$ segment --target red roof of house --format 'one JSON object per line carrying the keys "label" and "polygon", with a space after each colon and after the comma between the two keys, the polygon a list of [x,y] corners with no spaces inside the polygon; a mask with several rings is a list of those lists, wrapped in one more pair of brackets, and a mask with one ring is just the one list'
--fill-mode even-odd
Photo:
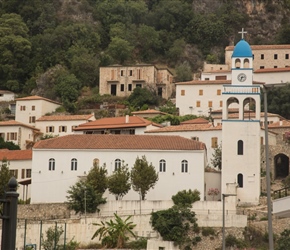
{"label": "red roof of house", "polygon": [[70,135],[39,141],[34,145],[33,149],[114,149],[137,150],[201,150],[205,149],[205,144],[200,142],[178,136],[167,136],[153,135],[155,136],[147,135],[106,135],[88,134],[84,134],[80,135],[74,134],[75,135]]}
{"label": "red roof of house", "polygon": [[37,121],[62,121],[79,120],[86,120],[90,119],[93,115],[94,114],[91,114],[87,115],[57,115],[47,116],[43,116],[36,120]]}
{"label": "red roof of house", "polygon": [[209,122],[209,121],[203,118],[199,117],[200,118],[197,118],[190,120],[185,121],[180,123],[180,125],[187,124],[208,124]]}
{"label": "red roof of house", "polygon": [[34,100],[43,100],[57,104],[61,105],[61,103],[57,102],[47,98],[41,97],[36,95],[34,96],[29,96],[15,99],[17,100],[15,101],[19,101]]}
{"label": "red roof of house", "polygon": [[269,130],[270,129],[283,128],[289,128],[290,126],[290,121],[288,120],[284,120],[274,123],[268,125]]}
{"label": "red roof of house", "polygon": [[222,126],[221,125],[217,126],[212,126],[212,125],[208,123],[209,124],[187,124],[175,126],[169,126],[158,129],[151,130],[147,131],[145,131],[146,135],[148,133],[159,133],[172,132],[176,132],[195,131],[206,131],[217,130],[221,130],[222,128]]}
{"label": "red roof of house", "polygon": [[[194,81],[180,82],[174,83],[177,85],[231,85],[232,80],[192,80]],[[253,81],[253,84],[261,85],[265,83],[263,82]]]}
{"label": "red roof of house", "polygon": [[4,158],[10,161],[13,160],[32,160],[32,150],[16,150],[0,149],[0,160],[3,160]]}
{"label": "red roof of house", "polygon": [[[281,44],[279,45],[250,45],[251,49],[254,50],[263,50],[280,49],[290,49],[290,45],[288,44]],[[230,51],[234,49],[235,46],[228,46],[224,49],[227,51]]]}
{"label": "red roof of house", "polygon": [[253,72],[255,73],[266,73],[281,72],[288,72],[290,71],[290,67],[286,67],[282,68],[270,68],[258,69]]}
{"label": "red roof of house", "polygon": [[30,128],[30,129],[39,131],[39,129],[32,126],[27,125],[14,120],[9,120],[7,121],[0,121],[0,126],[20,126]]}
{"label": "red roof of house", "polygon": [[156,126],[161,126],[143,118],[138,116],[125,116],[123,117],[104,118],[89,122],[80,125],[74,129],[75,131],[90,130],[106,129],[121,128],[145,127],[150,126],[148,125],[153,124]]}
{"label": "red roof of house", "polygon": [[167,113],[159,111],[160,110],[151,109],[147,109],[149,110],[135,111],[131,113],[135,115],[142,114],[163,114],[163,115],[167,114]]}

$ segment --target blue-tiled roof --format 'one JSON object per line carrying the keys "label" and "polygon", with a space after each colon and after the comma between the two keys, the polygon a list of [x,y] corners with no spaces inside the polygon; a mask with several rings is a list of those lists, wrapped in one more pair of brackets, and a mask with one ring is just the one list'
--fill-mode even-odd
{"label": "blue-tiled roof", "polygon": [[250,45],[243,39],[239,41],[236,45],[233,52],[232,57],[252,57],[252,51]]}

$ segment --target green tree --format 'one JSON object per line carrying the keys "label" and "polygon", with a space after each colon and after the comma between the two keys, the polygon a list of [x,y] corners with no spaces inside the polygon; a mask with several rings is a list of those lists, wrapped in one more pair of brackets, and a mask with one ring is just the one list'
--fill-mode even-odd
{"label": "green tree", "polygon": [[102,194],[97,192],[96,191],[88,182],[80,180],[67,191],[68,195],[67,197],[68,203],[69,208],[75,211],[75,213],[82,213],[82,214],[86,212],[90,213],[94,213],[97,211],[99,211],[98,206],[106,203],[106,199],[102,197]]}
{"label": "green tree", "polygon": [[109,192],[115,195],[116,199],[117,200],[121,200],[123,196],[127,194],[129,191],[131,187],[130,178],[130,173],[128,170],[127,166],[123,165],[115,170],[112,175],[108,177],[108,188]]}
{"label": "green tree", "polygon": [[0,167],[0,197],[3,197],[5,193],[6,190],[7,192],[7,186],[10,179],[13,176],[9,169],[9,163],[6,158],[3,158]]}
{"label": "green tree", "polygon": [[91,186],[92,186],[96,193],[103,194],[107,188],[108,186],[108,182],[106,166],[99,166],[96,162],[94,165],[88,173],[86,182]]}
{"label": "green tree", "polygon": [[149,190],[155,186],[158,180],[158,174],[155,169],[155,168],[152,164],[152,163],[149,164],[145,156],[142,156],[142,158],[137,157],[137,158],[133,167],[131,171],[131,181],[134,191],[139,192],[140,196],[141,199],[144,200],[146,195]]}
{"label": "green tree", "polygon": [[19,145],[17,145],[11,141],[4,141],[4,140],[1,136],[0,138],[0,149],[4,149],[15,150],[20,150],[20,149]]}
{"label": "green tree", "polygon": [[176,81],[181,82],[187,81],[191,81],[193,79],[192,76],[192,71],[190,66],[189,63],[185,62],[181,64],[176,67]]}
{"label": "green tree", "polygon": [[128,101],[131,106],[140,109],[144,104],[153,105],[157,105],[158,103],[158,97],[155,92],[151,91],[147,88],[142,88],[138,87],[133,90],[132,94],[128,97]]}
{"label": "green tree", "polygon": [[[154,230],[155,230],[162,236],[163,240],[168,241],[172,241],[181,247],[190,243],[196,243],[197,239],[193,234],[198,230],[198,226],[196,222],[195,213],[188,208],[180,206],[174,206],[166,210],[157,211],[151,214],[151,224]],[[190,244],[186,249],[192,249]]]}
{"label": "green tree", "polygon": [[25,82],[25,80],[29,73],[28,67],[29,63],[29,59],[31,51],[31,43],[28,38],[28,28],[19,15],[13,13],[11,14],[3,14],[0,18],[0,56],[0,87],[6,89],[17,92],[21,91]]}
{"label": "green tree", "polygon": [[107,50],[109,55],[117,62],[121,64],[122,64],[127,60],[129,59],[133,50],[133,46],[131,46],[129,42],[121,38],[115,37],[113,37],[111,42],[109,45]]}
{"label": "green tree", "polygon": [[222,168],[222,148],[221,144],[219,145],[215,148],[213,153],[212,155],[211,162],[212,166],[219,169],[220,171]]}
{"label": "green tree", "polygon": [[280,236],[277,241],[277,247],[274,249],[281,250],[290,249],[290,230],[288,229],[286,229],[282,232],[281,232]]}
{"label": "green tree", "polygon": [[116,214],[114,214],[115,217],[115,221],[111,220],[108,222],[94,223],[92,224],[99,227],[96,231],[92,237],[92,239],[93,239],[98,236],[99,236],[99,240],[102,240],[102,246],[108,247],[110,248],[114,247],[119,248],[123,248],[125,244],[125,242],[130,238],[126,235],[132,235],[130,236],[136,237],[132,230],[134,229],[136,225],[132,223],[134,222],[129,221],[132,216],[129,216],[124,220],[121,218]]}
{"label": "green tree", "polygon": [[183,191],[179,191],[177,194],[172,196],[172,199],[175,205],[185,207],[191,207],[193,202],[201,200],[200,199],[200,192],[197,190],[192,191],[190,188],[188,191],[184,190]]}

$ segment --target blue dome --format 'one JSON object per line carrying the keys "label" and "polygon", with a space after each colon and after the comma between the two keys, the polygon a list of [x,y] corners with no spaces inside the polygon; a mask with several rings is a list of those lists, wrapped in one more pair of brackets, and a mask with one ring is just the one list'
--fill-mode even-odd
{"label": "blue dome", "polygon": [[252,57],[252,51],[250,45],[246,41],[242,39],[242,40],[239,41],[236,45],[233,52],[232,57]]}

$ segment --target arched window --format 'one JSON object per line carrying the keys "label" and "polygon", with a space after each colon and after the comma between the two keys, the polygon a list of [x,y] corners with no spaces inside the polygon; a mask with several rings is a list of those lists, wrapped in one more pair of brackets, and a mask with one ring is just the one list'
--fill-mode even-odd
{"label": "arched window", "polygon": [[238,155],[243,155],[243,141],[241,140],[239,140],[237,146],[237,151]]}
{"label": "arched window", "polygon": [[93,166],[97,165],[98,167],[99,165],[99,160],[100,159],[97,158],[93,159]]}
{"label": "arched window", "polygon": [[121,160],[120,159],[116,159],[115,162],[115,171],[119,168],[121,167]]}
{"label": "arched window", "polygon": [[77,169],[77,159],[75,158],[74,157],[71,161],[71,169],[72,171],[76,171]]}
{"label": "arched window", "polygon": [[242,174],[238,174],[237,178],[238,182],[238,186],[241,188],[243,188],[243,175]]}
{"label": "arched window", "polygon": [[166,162],[163,158],[161,161],[160,159],[159,166],[159,171],[162,172],[166,172]]}
{"label": "arched window", "polygon": [[49,171],[54,171],[55,169],[55,159],[51,158],[49,160]]}
{"label": "arched window", "polygon": [[188,172],[188,161],[186,160],[182,160],[181,165],[181,172],[184,173]]}

